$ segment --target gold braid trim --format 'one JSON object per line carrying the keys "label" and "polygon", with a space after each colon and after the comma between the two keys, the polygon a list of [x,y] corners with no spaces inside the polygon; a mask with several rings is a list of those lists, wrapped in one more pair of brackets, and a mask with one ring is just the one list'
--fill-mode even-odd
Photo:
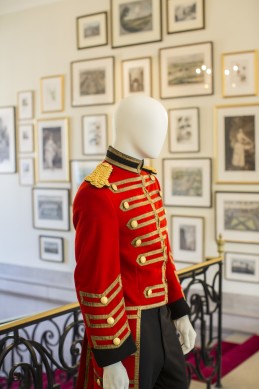
{"label": "gold braid trim", "polygon": [[113,168],[109,163],[105,162],[104,162],[100,164],[96,167],[96,168],[90,175],[86,176],[84,180],[88,182],[92,185],[98,188],[102,188],[105,186],[110,187],[109,178],[112,172]]}
{"label": "gold braid trim", "polygon": [[146,170],[151,173],[156,174],[157,174],[157,170],[153,167],[144,165],[142,169]]}

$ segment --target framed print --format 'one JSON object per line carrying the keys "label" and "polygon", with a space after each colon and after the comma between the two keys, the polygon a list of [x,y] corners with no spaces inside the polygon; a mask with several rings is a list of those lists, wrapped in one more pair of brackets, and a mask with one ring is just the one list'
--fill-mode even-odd
{"label": "framed print", "polygon": [[216,236],[222,234],[224,241],[259,244],[259,193],[251,192],[216,192]]}
{"label": "framed print", "polygon": [[34,184],[34,159],[32,158],[20,158],[19,163],[19,179],[20,185],[25,186],[33,186]]}
{"label": "framed print", "polygon": [[66,189],[59,189],[33,188],[33,220],[34,228],[39,229],[55,230],[59,230],[68,231],[70,226],[69,205],[69,191]]}
{"label": "framed print", "polygon": [[20,124],[18,128],[19,151],[21,153],[30,153],[34,152],[34,126],[31,124]]}
{"label": "framed print", "polygon": [[64,262],[64,240],[62,237],[44,236],[42,234],[39,238],[40,259],[45,261],[58,262]]}
{"label": "framed print", "polygon": [[33,119],[34,115],[34,95],[33,91],[21,91],[23,92],[18,92],[18,119],[20,120]]}
{"label": "framed print", "polygon": [[167,0],[167,34],[176,33],[196,30],[205,29],[205,7],[204,0],[193,0],[189,1],[183,0]]}
{"label": "framed print", "polygon": [[164,177],[163,181],[164,189],[164,201],[166,206],[197,207],[211,207],[211,159],[207,158],[203,158],[199,159],[163,159],[163,171]]}
{"label": "framed print", "polygon": [[204,217],[198,217],[180,216],[171,216],[171,239],[173,250],[173,254],[174,260],[179,261],[193,263],[199,263],[203,261],[204,257]]}
{"label": "framed print", "polygon": [[103,114],[98,115],[86,115],[82,117],[83,139],[83,155],[103,155],[106,153],[108,145],[107,128],[107,115]]}
{"label": "framed print", "polygon": [[215,112],[215,134],[216,156],[217,182],[231,184],[248,184],[259,183],[259,104],[251,104],[249,105],[243,105],[217,106]]}
{"label": "framed print", "polygon": [[161,41],[162,37],[161,14],[161,0],[111,0],[112,47],[115,48]]}
{"label": "framed print", "polygon": [[37,182],[65,182],[69,181],[69,159],[68,118],[53,119],[38,120],[36,136],[37,152]]}
{"label": "framed print", "polygon": [[107,12],[98,13],[81,16],[76,18],[77,30],[77,48],[82,49],[100,46],[107,45],[108,43],[107,18]]}
{"label": "framed print", "polygon": [[94,171],[98,164],[102,163],[102,159],[98,160],[74,160],[70,161],[71,173],[71,200],[72,204],[76,194],[78,189],[84,180],[84,178]]}
{"label": "framed print", "polygon": [[229,280],[247,282],[252,282],[259,283],[259,255],[235,252],[225,252],[225,278]]}
{"label": "framed print", "polygon": [[182,108],[176,109],[169,110],[169,150],[171,153],[190,152],[198,152],[200,148],[199,119],[199,108]]}
{"label": "framed print", "polygon": [[212,42],[204,42],[200,43],[160,49],[160,95],[162,99],[184,97],[209,95],[213,94],[213,65],[212,52],[213,46]]}
{"label": "framed print", "polygon": [[59,112],[64,111],[64,75],[54,75],[56,76],[41,77],[41,113]]}
{"label": "framed print", "polygon": [[0,107],[0,173],[15,173],[16,169],[16,144],[15,113],[15,107]]}
{"label": "framed print", "polygon": [[151,69],[151,57],[146,58],[130,59],[122,61],[122,94],[123,98],[124,98],[130,95],[134,95],[138,94],[142,95],[151,96],[152,94]]}
{"label": "framed print", "polygon": [[226,53],[222,55],[222,83],[223,97],[253,96],[258,94],[258,53],[257,49],[252,51],[236,52],[230,53]]}
{"label": "framed print", "polygon": [[105,58],[86,59],[88,60],[75,61],[71,63],[71,85],[72,107],[83,106],[114,104],[114,57],[103,57]]}

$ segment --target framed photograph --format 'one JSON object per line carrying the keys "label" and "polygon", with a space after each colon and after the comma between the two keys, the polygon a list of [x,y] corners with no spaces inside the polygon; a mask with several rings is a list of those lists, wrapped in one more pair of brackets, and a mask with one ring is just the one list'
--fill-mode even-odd
{"label": "framed photograph", "polygon": [[217,183],[240,184],[259,184],[259,104],[251,104],[249,105],[241,105],[217,106],[215,112],[215,135],[216,157]]}
{"label": "framed photograph", "polygon": [[0,107],[0,173],[16,173],[16,145],[15,112],[15,107]]}
{"label": "framed photograph", "polygon": [[169,34],[190,31],[204,29],[205,27],[205,4],[204,0],[193,0],[189,1],[183,0],[167,0],[167,33]]}
{"label": "framed photograph", "polygon": [[193,44],[160,49],[160,95],[162,99],[183,97],[213,95],[213,59],[212,52],[213,46],[212,42],[202,42],[204,43]]}
{"label": "framed photograph", "polygon": [[108,43],[107,18],[107,12],[98,13],[81,16],[76,18],[77,32],[77,48],[82,49],[100,46],[107,45]]}
{"label": "framed photograph", "polygon": [[174,260],[184,262],[195,263],[199,263],[203,261],[204,257],[204,217],[198,217],[180,216],[171,216],[171,239],[173,250],[173,254]]}
{"label": "framed photograph", "polygon": [[21,153],[33,153],[34,151],[34,128],[33,124],[20,124],[18,128],[19,151]]}
{"label": "framed photograph", "polygon": [[72,107],[98,105],[114,104],[114,57],[105,57],[103,58],[98,58],[71,62],[71,84],[72,92],[71,90]]}
{"label": "framed photograph", "polygon": [[41,113],[59,112],[64,111],[64,75],[54,75],[56,76],[41,77]]}
{"label": "framed photograph", "polygon": [[195,108],[185,108],[175,109],[169,110],[169,150],[171,153],[190,152],[198,152],[200,149],[199,110],[199,108],[193,107]]}
{"label": "framed photograph", "polygon": [[195,207],[211,207],[211,158],[201,158],[199,159],[163,159],[163,171],[164,177],[163,181],[164,189],[164,202],[166,206]]}
{"label": "framed photograph", "polygon": [[222,55],[222,83],[223,97],[253,96],[258,94],[258,50],[251,50],[253,51],[236,52],[230,53],[226,53]]}
{"label": "framed photograph", "polygon": [[68,134],[69,130],[68,125],[68,118],[52,119],[38,120],[36,136],[37,154],[37,182],[69,182],[69,141]]}
{"label": "framed photograph", "polygon": [[82,117],[83,141],[83,155],[103,155],[106,153],[108,145],[107,122],[107,115],[103,114],[98,115],[86,115]]}
{"label": "framed photograph", "polygon": [[146,58],[130,59],[122,61],[122,94],[123,98],[124,98],[130,95],[134,95],[138,94],[142,95],[151,96],[152,92],[151,61],[151,56]]}
{"label": "framed photograph", "polygon": [[98,160],[74,160],[70,161],[71,173],[71,203],[73,203],[73,201],[76,195],[78,189],[84,180],[84,178],[94,171],[98,164],[102,163],[102,159]]}
{"label": "framed photograph", "polygon": [[64,239],[61,237],[45,236],[41,235],[39,238],[39,245],[40,259],[45,261],[58,262],[64,262]]}
{"label": "framed photograph", "polygon": [[216,236],[222,234],[224,241],[246,243],[259,244],[259,193],[251,192],[216,192]]}
{"label": "framed photograph", "polygon": [[21,91],[23,92],[18,92],[18,119],[20,120],[24,120],[33,119],[34,115],[34,95],[33,91]]}
{"label": "framed photograph", "polygon": [[33,188],[33,222],[34,228],[38,229],[57,230],[69,231],[70,226],[69,205],[69,191],[65,189]]}
{"label": "framed photograph", "polygon": [[155,42],[162,40],[161,7],[161,0],[111,0],[111,14],[112,36],[112,47],[115,48]]}
{"label": "framed photograph", "polygon": [[20,185],[25,186],[33,186],[34,184],[34,159],[32,158],[20,158],[19,162],[19,179]]}
{"label": "framed photograph", "polygon": [[229,280],[238,281],[259,283],[259,255],[235,252],[225,252],[225,278]]}

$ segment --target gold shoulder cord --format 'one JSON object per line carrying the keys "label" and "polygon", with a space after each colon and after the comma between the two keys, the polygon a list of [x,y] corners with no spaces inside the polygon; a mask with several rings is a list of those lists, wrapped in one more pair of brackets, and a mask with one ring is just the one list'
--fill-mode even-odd
{"label": "gold shoulder cord", "polygon": [[110,187],[109,178],[112,172],[113,168],[109,163],[105,162],[104,162],[100,164],[96,167],[96,168],[90,175],[86,176],[84,180],[88,182],[92,185],[98,188],[102,188],[105,186]]}

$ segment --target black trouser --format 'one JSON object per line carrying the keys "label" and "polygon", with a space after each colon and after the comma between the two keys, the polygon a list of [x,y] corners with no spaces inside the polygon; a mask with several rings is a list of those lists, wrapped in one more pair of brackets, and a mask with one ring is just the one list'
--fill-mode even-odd
{"label": "black trouser", "polygon": [[169,309],[165,306],[161,307],[142,311],[141,326],[140,361],[140,384],[139,389],[188,389],[185,361],[179,340],[177,336],[175,327],[171,319]]}

